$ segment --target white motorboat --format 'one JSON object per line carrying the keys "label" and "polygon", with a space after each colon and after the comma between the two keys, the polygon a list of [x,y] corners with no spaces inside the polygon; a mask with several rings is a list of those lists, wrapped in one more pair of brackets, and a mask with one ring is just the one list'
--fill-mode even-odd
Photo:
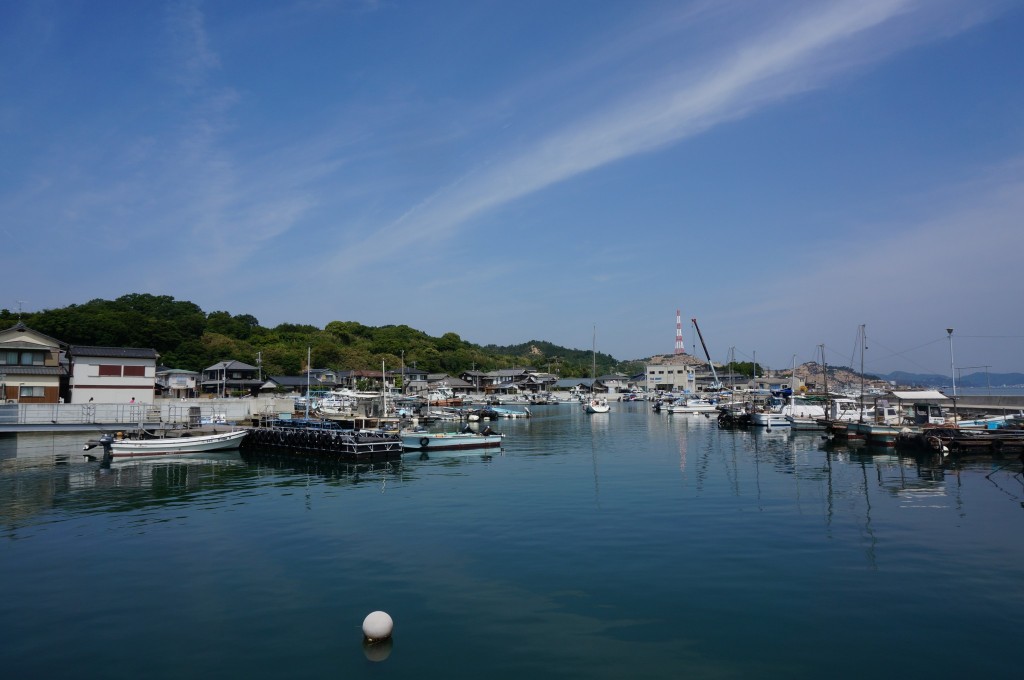
{"label": "white motorboat", "polygon": [[235,431],[202,435],[175,437],[163,437],[144,439],[119,438],[108,434],[103,436],[98,440],[90,440],[84,447],[85,451],[102,445],[105,454],[115,459],[136,457],[185,455],[235,449],[239,448],[243,438],[249,433],[246,429]]}
{"label": "white motorboat", "polygon": [[770,428],[777,427],[789,427],[790,423],[786,418],[786,416],[780,412],[774,411],[766,411],[762,412],[755,412],[751,414],[751,424],[755,426],[766,427]]}
{"label": "white motorboat", "polygon": [[592,414],[608,413],[610,411],[610,407],[606,399],[602,398],[597,398],[596,397],[585,401],[583,407],[585,412]]}
{"label": "white motorboat", "polygon": [[769,402],[769,410],[752,414],[751,423],[756,426],[775,427],[792,427],[796,419],[805,422],[819,418],[824,418],[825,410],[821,405],[809,402],[806,398],[799,397],[791,397],[788,404],[782,405],[780,399],[774,398]]}
{"label": "white motorboat", "polygon": [[718,407],[715,403],[703,398],[689,398],[678,400],[666,408],[668,412],[674,414],[699,414],[714,413],[718,411]]}

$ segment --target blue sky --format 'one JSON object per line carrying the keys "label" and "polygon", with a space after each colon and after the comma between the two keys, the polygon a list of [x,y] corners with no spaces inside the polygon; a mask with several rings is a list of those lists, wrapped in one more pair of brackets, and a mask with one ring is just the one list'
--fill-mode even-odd
{"label": "blue sky", "polygon": [[[38,310],[141,291],[193,301],[206,310],[255,315],[263,325],[353,320],[369,325],[406,324],[436,336],[450,331],[479,344],[543,340],[589,349],[595,325],[599,349],[624,360],[673,351],[676,308],[682,309],[687,350],[695,350],[689,318],[697,317],[714,360],[756,358],[772,368],[812,360],[823,343],[830,364],[858,363],[857,327],[867,327],[866,366],[876,371],[950,372],[950,365],[1024,372],[1024,39],[1024,6],[1020,2],[923,0],[646,2],[540,1],[60,2],[0,2],[0,257],[4,271],[0,308]],[[946,327],[954,327],[952,363]]]}

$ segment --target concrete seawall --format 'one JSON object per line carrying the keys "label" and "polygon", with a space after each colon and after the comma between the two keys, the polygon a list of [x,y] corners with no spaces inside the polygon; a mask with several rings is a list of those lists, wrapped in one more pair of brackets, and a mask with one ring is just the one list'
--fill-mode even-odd
{"label": "concrete seawall", "polygon": [[957,396],[956,405],[959,410],[972,410],[999,412],[1019,412],[1024,410],[1024,396],[1016,395],[1012,396],[1002,395],[997,396],[975,395],[968,396]]}

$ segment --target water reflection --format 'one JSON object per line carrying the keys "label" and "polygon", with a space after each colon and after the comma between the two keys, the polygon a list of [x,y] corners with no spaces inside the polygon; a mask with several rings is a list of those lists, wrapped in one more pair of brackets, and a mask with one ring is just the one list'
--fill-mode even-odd
{"label": "water reflection", "polygon": [[[305,675],[365,676],[369,661],[350,622],[381,606],[402,619],[401,646],[381,668],[400,675],[619,677],[680,675],[823,677],[840,664],[853,676],[884,675],[903,649],[928,647],[944,634],[928,621],[965,620],[950,636],[980,636],[1012,627],[1022,552],[1016,530],[1022,523],[1020,466],[953,467],[795,432],[722,430],[706,419],[653,414],[642,405],[616,406],[603,424],[572,407],[551,407],[529,421],[504,422],[505,449],[359,465],[257,452],[200,461],[129,461],[106,470],[81,458],[80,445],[35,438],[0,461],[1,575],[15,587],[0,608],[0,623],[9,634],[8,669],[19,677],[62,677],[88,665],[123,669],[118,678],[151,673],[154,657],[173,665],[167,677],[194,671],[196,659],[174,650],[202,648],[204,666],[255,677],[287,674],[301,655]],[[951,674],[948,659],[935,662],[931,653],[911,660],[917,673]],[[116,585],[116,592],[67,578],[71,568]],[[1007,652],[993,674],[1009,677],[1014,661]],[[935,587],[935,583],[957,583],[957,598]],[[881,643],[878,661],[857,651]],[[792,654],[792,639],[804,642],[799,655]]]}

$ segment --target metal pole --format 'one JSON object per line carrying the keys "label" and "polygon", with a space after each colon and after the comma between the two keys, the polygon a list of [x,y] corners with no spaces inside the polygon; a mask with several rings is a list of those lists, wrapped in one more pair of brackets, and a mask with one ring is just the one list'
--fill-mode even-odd
{"label": "metal pole", "polygon": [[954,358],[953,349],[953,339],[952,337],[954,328],[947,328],[946,330],[948,335],[950,351],[952,382],[952,386],[954,406],[954,426],[958,420],[957,399]]}

